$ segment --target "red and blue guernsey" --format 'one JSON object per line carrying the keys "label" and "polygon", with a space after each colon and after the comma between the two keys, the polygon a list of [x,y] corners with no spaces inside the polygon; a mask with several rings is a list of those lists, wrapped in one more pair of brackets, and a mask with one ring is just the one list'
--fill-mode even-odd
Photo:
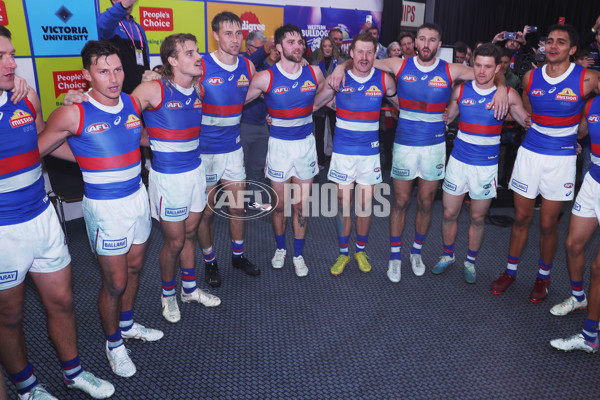
{"label": "red and blue guernsey", "polygon": [[265,94],[265,100],[269,114],[273,118],[270,130],[270,135],[275,138],[285,140],[296,140],[303,139],[311,134],[313,125],[312,116],[313,106],[317,88],[317,80],[310,66],[303,66],[296,74],[291,75],[282,70],[279,62],[268,70],[270,77],[270,83]]}
{"label": "red and blue guernsey", "polygon": [[385,81],[385,72],[372,68],[370,74],[366,77],[357,77],[350,71],[346,71],[345,85],[336,95],[336,101],[337,115],[333,147],[334,153],[349,155],[370,155],[379,154],[379,118],[383,97],[386,92]]}
{"label": "red and blue guernsey", "polygon": [[596,182],[600,183],[600,97],[595,97],[588,107],[585,113],[587,121],[591,144],[591,165],[589,173]]}
{"label": "red and blue guernsey", "polygon": [[164,78],[160,82],[162,102],[157,108],[142,112],[147,127],[151,148],[153,152],[152,168],[159,173],[170,174],[183,173],[197,168],[201,162],[200,158],[199,139],[202,116],[202,103],[194,87],[187,89],[171,82],[167,82]]}
{"label": "red and blue guernsey", "polygon": [[497,91],[495,86],[489,89],[479,89],[474,81],[470,81],[461,85],[459,96],[457,100],[460,112],[459,130],[452,152],[452,156],[463,163],[471,165],[488,166],[497,164],[500,146],[500,137],[504,120],[498,120],[494,118],[494,109],[488,109],[488,105]]}
{"label": "red and blue guernsey", "polygon": [[242,111],[249,85],[252,78],[250,63],[246,58],[239,56],[235,65],[227,65],[220,62],[212,52],[210,55],[202,59],[203,76],[202,81],[204,88],[202,125],[201,130],[202,140],[200,144],[200,150],[202,154],[219,154],[232,152],[241,148],[240,133],[240,123]]}
{"label": "red and blue guernsey", "polygon": [[529,85],[527,89],[528,96],[532,109],[532,125],[527,131],[522,146],[536,153],[548,155],[575,155],[577,150],[577,130],[581,117],[582,108],[585,102],[583,87],[585,68],[572,63],[564,74],[556,78],[549,77],[546,73],[546,66],[532,71],[530,76]]}
{"label": "red and blue guernsey", "polygon": [[11,225],[26,222],[40,215],[49,205],[44,188],[37,138],[37,132],[35,123],[36,115],[34,108],[30,102],[26,99],[14,104],[8,100],[12,94],[4,91],[0,97],[0,225]]}
{"label": "red and blue guernsey", "polygon": [[84,182],[85,196],[90,199],[105,200],[123,198],[136,192],[142,186],[141,179],[140,147],[141,126],[140,113],[136,104],[129,95],[121,93],[118,106],[104,106],[90,97],[89,102],[78,104],[80,112],[80,125],[75,135],[68,138],[68,142],[82,172]]}
{"label": "red and blue guernsey", "polygon": [[452,80],[450,76],[448,63],[438,58],[433,65],[426,67],[418,64],[417,57],[407,58],[396,77],[397,81],[397,91],[400,108],[400,114],[395,139],[395,143],[412,146],[429,146],[445,142],[445,124],[443,120],[446,105],[451,95],[452,87]]}

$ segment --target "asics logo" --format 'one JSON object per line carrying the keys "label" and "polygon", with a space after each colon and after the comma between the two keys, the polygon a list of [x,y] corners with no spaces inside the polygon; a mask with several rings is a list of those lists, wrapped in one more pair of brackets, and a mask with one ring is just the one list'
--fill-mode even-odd
{"label": "asics logo", "polygon": [[187,99],[185,104],[188,105],[190,104],[191,100],[191,98],[189,98]]}
{"label": "asics logo", "polygon": [[292,85],[292,88],[296,88],[298,86],[298,82],[297,81],[293,83],[295,84]]}
{"label": "asics logo", "polygon": [[232,74],[231,74],[228,79],[228,81],[232,81],[234,79],[234,75]]}
{"label": "asics logo", "polygon": [[481,104],[482,103],[486,101],[486,98],[482,98],[477,102]]}
{"label": "asics logo", "polygon": [[364,89],[364,85],[360,85],[362,86],[358,87],[358,89],[356,90],[361,91]]}
{"label": "asics logo", "polygon": [[121,119],[120,115],[119,117],[118,115],[117,117],[114,121],[114,125],[118,125],[120,123]]}
{"label": "asics logo", "polygon": [[428,77],[428,75],[426,74],[422,76],[421,79],[422,80],[426,80]]}
{"label": "asics logo", "polygon": [[556,89],[556,87],[552,87],[548,92],[549,93],[553,93]]}

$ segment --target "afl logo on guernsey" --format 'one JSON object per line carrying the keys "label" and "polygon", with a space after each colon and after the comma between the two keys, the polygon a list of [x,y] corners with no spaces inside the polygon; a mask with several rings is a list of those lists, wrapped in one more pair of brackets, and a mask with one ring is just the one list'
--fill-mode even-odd
{"label": "afl logo on guernsey", "polygon": [[317,86],[312,82],[307,80],[304,83],[301,87],[301,92],[315,91],[317,88]]}
{"label": "afl logo on guernsey", "polygon": [[104,122],[100,122],[88,126],[85,130],[86,133],[92,133],[90,134],[96,133],[100,133],[109,130],[111,126],[108,123]]}
{"label": "afl logo on guernsey", "polygon": [[202,107],[202,101],[201,103],[200,99],[196,99],[193,105],[193,108],[196,109],[201,109]]}
{"label": "afl logo on guernsey", "polygon": [[341,90],[342,93],[353,93],[355,91],[354,88],[350,87],[343,87]]}
{"label": "afl logo on guernsey", "polygon": [[428,84],[429,86],[434,87],[446,88],[448,87],[448,83],[441,77],[440,76],[436,76],[430,80]]}
{"label": "afl logo on guernsey", "polygon": [[238,80],[237,82],[237,86],[240,87],[244,87],[249,86],[250,82],[247,77],[243,74],[242,74]]}
{"label": "afl logo on guernsey", "polygon": [[125,125],[126,125],[126,128],[129,129],[136,128],[141,126],[141,122],[139,118],[135,115],[131,114],[129,114],[128,118]]}
{"label": "afl logo on guernsey", "polygon": [[28,124],[34,122],[34,118],[31,114],[20,109],[19,109],[15,111],[14,111],[13,115],[10,120],[10,125],[14,128]]}
{"label": "afl logo on guernsey", "polygon": [[534,89],[531,91],[531,95],[536,97],[543,96],[545,93],[546,92],[542,89]]}
{"label": "afl logo on guernsey", "polygon": [[572,101],[576,101],[578,100],[578,96],[574,93],[572,89],[568,88],[566,88],[556,94],[556,100]]}
{"label": "afl logo on guernsey", "polygon": [[183,104],[181,102],[177,101],[171,101],[166,104],[166,108],[171,109],[179,109],[183,108]]}
{"label": "afl logo on guernsey", "polygon": [[418,81],[417,77],[413,75],[406,75],[401,78],[406,82],[414,82]]}
{"label": "afl logo on guernsey", "polygon": [[225,81],[220,77],[213,77],[208,80],[208,83],[212,85],[219,85],[223,83]]}
{"label": "afl logo on guernsey", "polygon": [[365,93],[366,96],[376,97],[380,97],[382,96],[382,92],[381,91],[377,86],[374,85],[370,87]]}
{"label": "afl logo on guernsey", "polygon": [[273,90],[273,93],[276,94],[284,94],[290,91],[289,87],[282,86],[284,87],[278,87]]}
{"label": "afl logo on guernsey", "polygon": [[600,121],[600,117],[598,115],[594,114],[593,114],[588,117],[588,122],[591,123],[598,123]]}
{"label": "afl logo on guernsey", "polygon": [[476,104],[474,103],[476,102],[472,99],[468,98],[463,100],[462,99],[461,104],[468,106]]}

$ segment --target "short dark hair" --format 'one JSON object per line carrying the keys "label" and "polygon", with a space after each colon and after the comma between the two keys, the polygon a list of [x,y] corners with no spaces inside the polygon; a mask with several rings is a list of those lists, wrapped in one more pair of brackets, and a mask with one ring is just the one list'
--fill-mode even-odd
{"label": "short dark hair", "polygon": [[367,29],[367,32],[374,29],[377,30],[378,34],[380,32],[379,28],[377,26],[373,25],[371,27]]}
{"label": "short dark hair", "polygon": [[211,22],[211,27],[213,31],[218,33],[221,25],[226,22],[230,22],[232,24],[242,26],[242,22],[240,18],[235,14],[228,11],[224,11],[214,16]]}
{"label": "short dark hair", "polygon": [[501,55],[501,59],[503,57],[507,57],[510,59],[512,59],[513,54],[514,56],[515,51],[510,49],[503,47],[500,49],[502,53]]}
{"label": "short dark hair", "polygon": [[500,60],[502,56],[502,52],[497,46],[492,43],[485,43],[475,49],[473,53],[473,60],[475,60],[477,56],[488,57],[493,57],[496,65],[500,64]]}
{"label": "short dark hair", "polygon": [[588,57],[591,57],[591,53],[590,50],[586,49],[579,49],[575,52],[574,57],[575,61],[576,60]]}
{"label": "short dark hair", "polygon": [[437,32],[438,34],[439,40],[441,40],[442,36],[442,31],[441,26],[435,23],[428,22],[423,24],[417,28],[417,35],[420,30],[425,29],[433,30]]}
{"label": "short dark hair", "polygon": [[287,24],[285,25],[280,27],[275,30],[274,36],[274,40],[275,44],[282,44],[283,41],[286,34],[291,33],[298,33],[302,38],[302,31],[298,26],[291,24]]}
{"label": "short dark hair", "polygon": [[374,49],[376,52],[378,44],[377,41],[373,36],[366,32],[364,32],[359,34],[354,37],[349,49],[349,51],[353,50],[357,41],[368,42],[372,43],[374,47]]}
{"label": "short dark hair", "polygon": [[86,43],[81,52],[83,68],[89,70],[92,63],[96,64],[99,57],[105,56],[106,57],[115,54],[120,57],[119,51],[117,47],[110,42],[105,40],[101,40],[97,41],[91,40]]}
{"label": "short dark hair", "polygon": [[579,36],[576,29],[571,25],[570,24],[558,25],[560,24],[555,24],[551,26],[550,27],[548,31],[548,37],[552,31],[559,31],[566,32],[569,36],[570,43],[570,47],[573,47],[578,45],[579,41]]}
{"label": "short dark hair", "polygon": [[458,52],[466,54],[468,50],[468,47],[466,43],[459,41],[458,41],[454,43],[454,48],[456,52]]}
{"label": "short dark hair", "polygon": [[330,29],[328,33],[328,37],[332,38],[331,37],[331,34],[334,32],[339,32],[343,37],[343,33],[342,31],[339,27],[335,27],[331,29]]}
{"label": "short dark hair", "polygon": [[413,42],[414,42],[414,35],[412,32],[404,31],[399,33],[397,42],[401,43],[402,39],[403,39],[406,37],[410,37]]}
{"label": "short dark hair", "polygon": [[12,37],[11,33],[9,29],[2,25],[0,25],[0,36],[5,37],[7,37],[9,40],[13,38]]}

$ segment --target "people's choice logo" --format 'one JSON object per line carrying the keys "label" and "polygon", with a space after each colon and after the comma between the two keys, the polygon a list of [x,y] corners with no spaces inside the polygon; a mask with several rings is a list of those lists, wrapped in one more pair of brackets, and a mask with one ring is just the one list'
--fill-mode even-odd
{"label": "people's choice logo", "polygon": [[140,23],[146,31],[173,31],[173,10],[169,8],[145,7],[139,7],[140,19]]}

